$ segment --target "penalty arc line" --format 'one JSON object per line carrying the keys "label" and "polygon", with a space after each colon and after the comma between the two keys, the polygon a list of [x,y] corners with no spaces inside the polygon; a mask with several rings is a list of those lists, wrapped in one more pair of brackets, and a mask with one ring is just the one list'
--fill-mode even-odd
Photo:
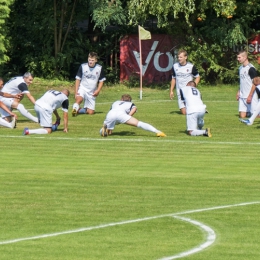
{"label": "penalty arc line", "polygon": [[175,217],[175,218],[180,215],[196,213],[200,212],[207,211],[222,209],[234,207],[244,206],[256,204],[260,204],[260,201],[257,201],[253,202],[247,202],[243,203],[235,204],[220,206],[213,207],[201,209],[192,210],[175,213],[160,215],[142,218],[131,220],[124,221],[105,224],[77,229],[73,230],[64,231],[53,233],[40,235],[36,236],[20,238],[9,240],[4,241],[0,241],[0,245],[15,243],[23,241],[38,239],[40,239],[62,235],[76,233],[94,230],[104,228],[134,223],[145,221],[147,221],[160,218],[169,217]]}
{"label": "penalty arc line", "polygon": [[214,230],[200,222],[187,218],[177,216],[173,216],[174,218],[191,223],[192,224],[199,227],[207,233],[207,238],[205,242],[198,246],[189,250],[178,254],[173,256],[165,257],[158,260],[170,260],[185,257],[203,250],[210,246],[214,243],[216,239],[216,235],[214,231]]}

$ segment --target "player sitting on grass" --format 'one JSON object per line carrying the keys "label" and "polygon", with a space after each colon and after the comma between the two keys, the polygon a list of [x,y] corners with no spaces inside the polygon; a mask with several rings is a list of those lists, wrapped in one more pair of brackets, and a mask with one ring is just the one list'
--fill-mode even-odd
{"label": "player sitting on grass", "polygon": [[137,127],[144,129],[142,130],[150,131],[156,133],[157,138],[158,137],[163,137],[167,136],[162,132],[158,130],[151,125],[147,123],[140,121],[133,117],[133,114],[137,111],[137,107],[131,102],[132,100],[131,96],[128,94],[126,94],[122,95],[121,100],[115,101],[112,105],[111,109],[110,110],[106,116],[103,126],[100,131],[101,136],[106,137],[107,135],[111,135],[116,123],[122,124],[126,124]]}
{"label": "player sitting on grass", "polygon": [[253,83],[256,87],[255,86],[255,91],[257,94],[258,98],[258,102],[255,110],[249,119],[239,119],[241,122],[247,125],[252,125],[254,121],[257,118],[255,117],[259,117],[260,111],[260,77],[256,77],[253,79]]}
{"label": "player sitting on grass", "polygon": [[[67,89],[61,90],[63,91],[51,90],[47,91],[41,98],[36,101],[34,107],[41,126],[44,128],[32,129],[24,128],[23,135],[36,134],[49,134],[53,131],[56,131],[58,126],[60,123],[60,117],[57,111],[57,109],[61,107],[63,111],[64,121],[64,128],[63,132],[68,132],[68,112],[69,102],[68,98],[70,93]],[[56,122],[53,126],[52,121],[52,113],[54,113],[56,117]]]}

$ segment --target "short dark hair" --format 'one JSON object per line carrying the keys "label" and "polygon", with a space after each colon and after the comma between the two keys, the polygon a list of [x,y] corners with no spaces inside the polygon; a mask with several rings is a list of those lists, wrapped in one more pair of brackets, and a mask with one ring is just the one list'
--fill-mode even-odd
{"label": "short dark hair", "polygon": [[186,86],[190,86],[195,87],[197,86],[195,81],[189,81],[186,85]]}

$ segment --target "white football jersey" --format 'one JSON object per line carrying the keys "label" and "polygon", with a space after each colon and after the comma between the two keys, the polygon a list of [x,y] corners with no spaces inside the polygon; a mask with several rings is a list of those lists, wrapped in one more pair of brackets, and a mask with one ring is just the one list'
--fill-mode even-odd
{"label": "white football jersey", "polygon": [[135,107],[136,107],[134,103],[127,101],[116,101],[112,104],[111,109],[111,110],[122,111],[126,113],[127,114],[129,114],[131,110]]}
{"label": "white football jersey", "polygon": [[187,115],[188,114],[189,114],[197,112],[205,112],[206,108],[206,105],[202,103],[201,95],[200,91],[197,88],[189,86],[184,86],[180,91],[181,95],[181,99],[185,102]]}
{"label": "white football jersey", "polygon": [[182,89],[181,88],[185,86],[186,86],[188,82],[199,76],[198,70],[196,68],[192,63],[188,62],[184,65],[182,65],[178,62],[173,65],[172,73],[173,71],[172,78],[176,78],[176,88]]}
{"label": "white football jersey", "polygon": [[28,87],[24,80],[25,79],[21,76],[17,76],[10,79],[4,86],[1,91],[5,93],[8,93],[14,95],[22,93],[24,94],[29,93]]}
{"label": "white football jersey", "polygon": [[42,108],[46,108],[45,109],[54,111],[54,110],[59,108],[61,107],[64,112],[68,112],[69,104],[68,97],[63,93],[59,91],[53,90],[49,90],[39,99],[36,102],[36,104]]}
{"label": "white football jersey", "polygon": [[96,63],[94,68],[89,67],[88,63],[83,63],[85,64],[81,64],[76,76],[76,79],[80,80],[80,84],[79,87],[87,88],[88,92],[92,93],[96,90],[98,82],[101,81],[105,81],[106,79],[104,75],[103,69],[101,65],[97,64]]}
{"label": "white football jersey", "polygon": [[257,76],[257,72],[254,66],[250,63],[249,64],[245,66],[241,65],[239,68],[240,87],[240,98],[247,98],[251,90],[253,84],[252,82],[253,78]]}

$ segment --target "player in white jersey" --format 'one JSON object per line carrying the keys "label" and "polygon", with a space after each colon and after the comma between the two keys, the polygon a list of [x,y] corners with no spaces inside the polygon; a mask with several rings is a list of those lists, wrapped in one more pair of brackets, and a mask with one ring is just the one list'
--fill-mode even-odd
{"label": "player in white jersey", "polygon": [[[70,93],[67,89],[61,90],[63,91],[51,90],[47,91],[41,98],[36,101],[34,107],[38,117],[40,124],[43,128],[35,129],[31,129],[25,128],[22,135],[37,134],[49,134],[53,131],[57,130],[57,128],[60,123],[60,117],[57,110],[59,108],[63,109],[64,128],[63,132],[68,132],[68,114],[69,102],[68,98]],[[52,124],[52,116],[53,112],[56,117],[56,121],[55,124]]]}
{"label": "player in white jersey", "polygon": [[[13,98],[1,97],[0,100],[1,101],[10,109],[8,110],[16,109],[24,116],[29,119],[37,123],[38,123],[38,119],[25,109],[24,104],[23,106],[20,102],[25,94],[34,105],[35,101],[35,100],[33,96],[29,93],[28,87],[32,82],[33,81],[33,77],[31,73],[27,72],[23,76],[19,76],[11,78],[4,86],[1,91],[6,94],[14,95],[21,95],[21,98]],[[2,117],[3,118],[7,119],[9,121],[11,120],[10,116],[12,115],[6,111],[0,110]]]}
{"label": "player in white jersey", "polygon": [[182,49],[178,51],[178,62],[174,64],[173,63],[172,73],[172,77],[170,89],[170,99],[173,99],[174,95],[174,88],[176,85],[176,92],[178,100],[178,105],[181,112],[181,113],[185,115],[186,113],[185,103],[181,100],[180,91],[182,87],[186,86],[189,81],[195,81],[195,82],[197,86],[200,80],[200,76],[198,71],[196,67],[191,63],[187,61],[188,55],[186,51]]}
{"label": "player in white jersey", "polygon": [[259,116],[260,112],[260,77],[255,77],[253,80],[253,84],[256,86],[255,89],[256,94],[258,98],[258,102],[255,108],[255,110],[249,119],[241,119],[240,117],[240,121],[246,124],[247,125],[251,125],[253,124],[255,119]]}
{"label": "player in white jersey", "polygon": [[186,112],[187,130],[189,135],[194,136],[204,135],[205,136],[212,137],[212,135],[210,131],[210,128],[206,128],[205,130],[201,130],[204,125],[204,116],[206,112],[206,106],[203,102],[201,98],[201,94],[199,90],[197,89],[196,84],[194,81],[189,81],[186,86],[180,89],[180,91],[181,99],[185,102],[186,108]]}
{"label": "player in white jersey", "polygon": [[258,100],[257,95],[255,92],[255,86],[252,81],[257,76],[257,72],[255,68],[249,61],[247,52],[243,50],[238,53],[237,58],[238,62],[242,65],[239,68],[239,72],[240,86],[238,91],[236,95],[236,98],[239,102],[239,117],[244,119],[247,115],[247,113],[253,114],[256,108]]}
{"label": "player in white jersey", "polygon": [[144,130],[150,131],[156,133],[157,138],[158,137],[165,137],[166,135],[162,132],[151,125],[138,120],[137,119],[133,117],[133,115],[137,110],[137,108],[134,103],[130,102],[133,100],[129,94],[123,94],[120,101],[115,101],[112,105],[110,110],[106,116],[103,126],[100,130],[100,134],[104,137],[111,135],[115,127],[115,124],[126,124],[137,127],[141,128]]}
{"label": "player in white jersey", "polygon": [[[98,57],[96,52],[91,52],[88,56],[88,63],[81,64],[76,76],[75,89],[75,102],[72,109],[72,116],[76,116],[78,114],[94,114],[95,110],[95,106],[96,98],[99,94],[103,86],[103,84],[106,79],[104,74],[103,67],[96,62]],[[84,106],[80,109],[79,105],[81,104],[84,99]]]}

